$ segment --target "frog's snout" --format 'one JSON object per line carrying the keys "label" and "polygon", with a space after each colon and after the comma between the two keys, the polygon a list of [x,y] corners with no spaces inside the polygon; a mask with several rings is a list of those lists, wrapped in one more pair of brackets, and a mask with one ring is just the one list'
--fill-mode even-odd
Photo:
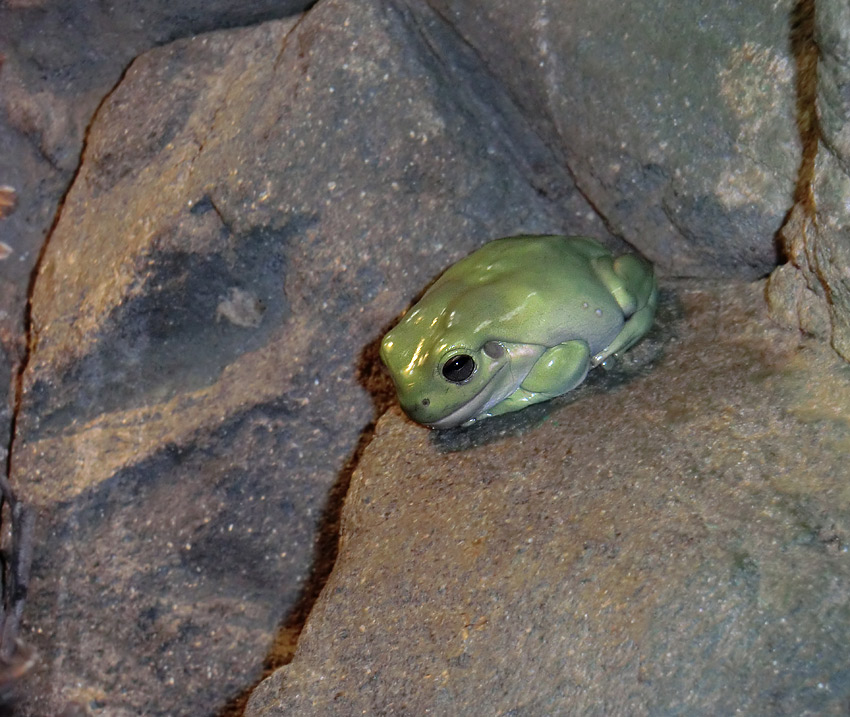
{"label": "frog's snout", "polygon": [[429,410],[431,402],[428,396],[412,400],[400,400],[401,406],[407,416],[419,423],[426,423],[430,417]]}

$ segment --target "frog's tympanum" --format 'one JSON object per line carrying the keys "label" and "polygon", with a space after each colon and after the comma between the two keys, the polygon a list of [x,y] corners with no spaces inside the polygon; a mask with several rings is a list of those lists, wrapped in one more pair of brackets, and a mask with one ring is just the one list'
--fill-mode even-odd
{"label": "frog's tympanum", "polygon": [[518,409],[563,394],[583,382],[589,370],[610,356],[632,347],[652,326],[657,301],[657,285],[651,264],[631,253],[616,258],[597,241],[584,237],[522,236],[494,240],[449,268],[383,339],[380,353],[392,376],[402,408],[414,420],[431,428],[446,429]]}

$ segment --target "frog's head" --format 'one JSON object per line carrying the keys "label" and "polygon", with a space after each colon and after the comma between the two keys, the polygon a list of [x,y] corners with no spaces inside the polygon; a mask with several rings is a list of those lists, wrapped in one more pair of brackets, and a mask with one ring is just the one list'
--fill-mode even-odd
{"label": "frog's head", "polygon": [[453,428],[480,416],[516,390],[518,383],[512,374],[509,353],[504,343],[492,339],[481,342],[471,341],[449,326],[438,317],[427,320],[423,312],[415,307],[402,321],[384,337],[381,346],[381,358],[391,373],[402,408],[411,419],[432,428]]}

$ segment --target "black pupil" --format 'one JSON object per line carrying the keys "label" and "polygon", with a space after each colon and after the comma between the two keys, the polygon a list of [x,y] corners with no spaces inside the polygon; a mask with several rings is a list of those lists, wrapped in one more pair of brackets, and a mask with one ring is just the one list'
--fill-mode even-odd
{"label": "black pupil", "polygon": [[453,357],[444,364],[442,371],[445,378],[452,382],[459,383],[468,379],[472,374],[475,368],[475,362],[471,356],[464,354],[460,354]]}

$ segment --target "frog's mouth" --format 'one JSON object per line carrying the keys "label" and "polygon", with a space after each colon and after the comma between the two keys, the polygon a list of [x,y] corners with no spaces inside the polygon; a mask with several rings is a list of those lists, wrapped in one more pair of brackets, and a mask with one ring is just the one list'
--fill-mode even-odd
{"label": "frog's mouth", "polygon": [[435,421],[422,423],[428,427],[434,429],[447,429],[459,426],[464,423],[479,416],[514,392],[523,379],[516,381],[508,370],[505,375],[506,381],[498,381],[499,377],[510,364],[505,363],[494,373],[480,391],[464,404],[444,417]]}

